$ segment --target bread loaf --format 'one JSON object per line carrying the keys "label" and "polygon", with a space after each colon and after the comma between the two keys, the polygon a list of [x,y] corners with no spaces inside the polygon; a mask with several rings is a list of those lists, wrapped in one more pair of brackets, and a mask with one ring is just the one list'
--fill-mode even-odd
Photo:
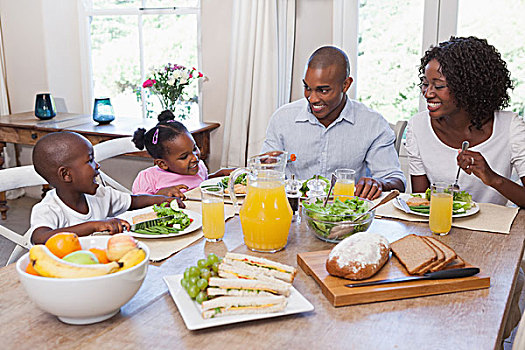
{"label": "bread loaf", "polygon": [[362,280],[370,277],[380,270],[389,258],[390,245],[387,239],[380,235],[374,233],[360,232],[346,238],[339,243],[332,249],[326,262],[326,268],[329,274],[336,276],[354,280]]}

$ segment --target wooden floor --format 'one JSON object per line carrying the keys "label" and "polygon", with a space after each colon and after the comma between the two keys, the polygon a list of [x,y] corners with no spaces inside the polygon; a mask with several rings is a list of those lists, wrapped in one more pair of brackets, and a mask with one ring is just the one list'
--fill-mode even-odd
{"label": "wooden floor", "polygon": [[[32,206],[39,200],[28,197],[22,197],[18,199],[8,201],[9,208],[7,220],[0,220],[0,224],[18,233],[23,234],[29,227],[29,219]],[[14,247],[14,244],[2,236],[0,236],[0,266],[4,266],[6,263]],[[505,340],[503,348],[505,350],[512,350],[512,341],[514,339],[516,328],[511,336]],[[525,305],[525,292],[522,292],[520,300],[520,308],[523,312]]]}

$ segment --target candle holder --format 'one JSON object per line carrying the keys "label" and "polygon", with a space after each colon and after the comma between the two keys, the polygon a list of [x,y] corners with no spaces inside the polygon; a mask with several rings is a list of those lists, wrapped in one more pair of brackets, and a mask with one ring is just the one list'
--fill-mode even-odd
{"label": "candle holder", "polygon": [[101,124],[108,124],[115,119],[114,112],[112,105],[109,98],[95,98],[93,113],[93,120]]}
{"label": "candle holder", "polygon": [[50,93],[36,94],[35,109],[35,116],[38,118],[43,120],[50,119],[56,116],[56,109],[54,100]]}

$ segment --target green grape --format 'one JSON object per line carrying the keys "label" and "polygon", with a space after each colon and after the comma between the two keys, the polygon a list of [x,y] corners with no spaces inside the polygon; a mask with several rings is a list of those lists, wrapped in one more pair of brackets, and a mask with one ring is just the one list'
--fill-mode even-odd
{"label": "green grape", "polygon": [[204,259],[199,259],[197,263],[198,268],[200,268],[201,269],[206,267],[207,261]]}
{"label": "green grape", "polygon": [[207,295],[205,291],[200,291],[196,297],[196,301],[200,304],[202,304],[202,302],[207,300]]}
{"label": "green grape", "polygon": [[187,279],[185,280],[189,279],[190,275],[190,269],[188,268],[186,268],[184,272],[184,279]]}
{"label": "green grape", "polygon": [[200,270],[202,271],[201,272],[200,277],[207,280],[211,277],[211,273],[209,269],[205,268],[204,268]]}
{"label": "green grape", "polygon": [[217,277],[218,275],[219,274],[215,271],[211,271],[211,277]]}
{"label": "green grape", "polygon": [[185,289],[187,289],[188,283],[188,279],[183,278],[182,280],[181,278],[181,283],[180,281],[182,287]]}
{"label": "green grape", "polygon": [[199,289],[196,285],[192,285],[187,291],[190,297],[193,299],[198,295],[200,290]]}
{"label": "green grape", "polygon": [[196,284],[199,289],[201,290],[205,290],[208,285],[208,283],[206,279],[202,279],[202,278],[198,280]]}
{"label": "green grape", "polygon": [[212,264],[219,261],[219,260],[217,256],[213,253],[210,253],[207,258],[208,266],[214,265]]}
{"label": "green grape", "polygon": [[218,272],[219,263],[217,262],[215,262],[214,264],[213,262],[212,269],[214,272]]}
{"label": "green grape", "polygon": [[193,276],[191,277],[190,277],[189,281],[189,285],[191,286],[196,285],[198,280],[199,280],[199,277]]}
{"label": "green grape", "polygon": [[189,273],[192,278],[194,276],[197,277],[200,275],[200,270],[199,268],[195,266],[191,266],[189,269]]}

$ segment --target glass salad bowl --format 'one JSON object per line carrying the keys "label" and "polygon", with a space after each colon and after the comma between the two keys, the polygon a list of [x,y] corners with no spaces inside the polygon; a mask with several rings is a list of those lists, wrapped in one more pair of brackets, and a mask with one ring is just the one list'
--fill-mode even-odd
{"label": "glass salad bowl", "polygon": [[[375,210],[369,211],[368,209],[373,207],[374,203],[369,200],[353,196],[337,196],[336,198],[330,199],[325,207],[323,207],[324,197],[309,198],[302,202],[302,220],[305,220],[310,231],[318,238],[326,242],[337,243],[345,238],[358,232],[362,232],[368,230],[375,216]],[[364,213],[368,213],[357,221],[353,221]]]}

